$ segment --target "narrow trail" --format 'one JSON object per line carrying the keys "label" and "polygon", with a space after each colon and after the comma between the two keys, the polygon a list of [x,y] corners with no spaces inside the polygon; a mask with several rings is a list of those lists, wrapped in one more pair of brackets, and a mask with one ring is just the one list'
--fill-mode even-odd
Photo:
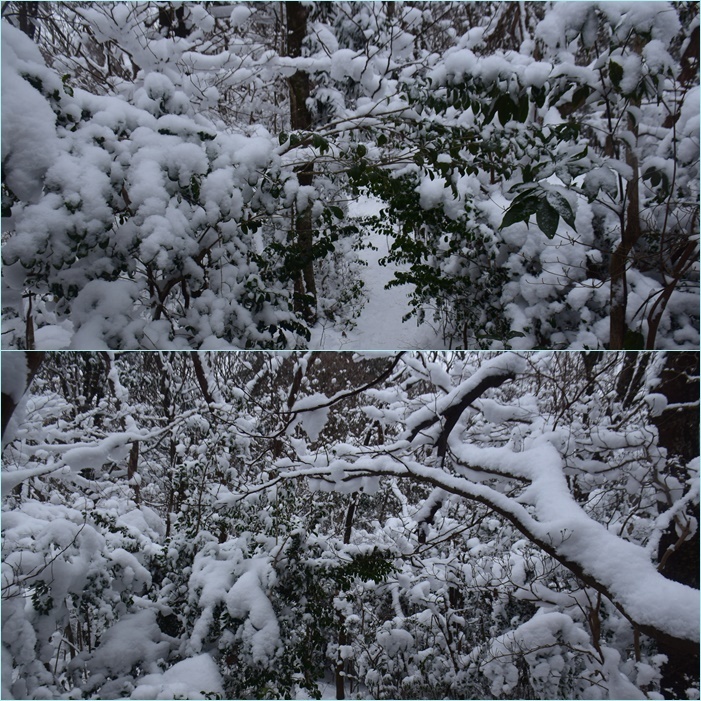
{"label": "narrow trail", "polygon": [[[312,331],[311,348],[334,350],[393,350],[416,349],[440,349],[444,347],[442,339],[428,323],[418,327],[413,318],[403,323],[401,318],[410,311],[408,296],[411,287],[405,285],[384,289],[393,276],[394,268],[379,265],[379,260],[388,254],[390,241],[382,234],[372,234],[368,237],[372,247],[363,250],[359,256],[369,264],[362,269],[361,276],[365,284],[366,303],[353,329],[343,332],[329,325],[325,327],[318,326]],[[349,204],[348,217],[372,216],[381,213],[383,202],[365,197]]]}

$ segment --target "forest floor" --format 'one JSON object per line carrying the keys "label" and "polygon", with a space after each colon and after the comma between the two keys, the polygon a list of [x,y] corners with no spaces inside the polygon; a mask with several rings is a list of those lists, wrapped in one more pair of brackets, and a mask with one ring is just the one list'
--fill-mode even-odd
{"label": "forest floor", "polygon": [[[364,350],[442,349],[446,346],[438,331],[427,322],[418,327],[414,318],[402,323],[402,318],[410,311],[409,296],[411,290],[409,285],[396,286],[389,289],[384,289],[394,275],[394,266],[380,266],[379,260],[387,255],[390,243],[387,237],[378,233],[371,233],[366,241],[371,245],[363,249],[358,256],[368,264],[361,269],[361,275],[367,300],[358,317],[354,328],[342,330],[320,322],[312,331],[311,348],[330,350]],[[348,208],[348,217],[355,218],[381,214],[383,203],[379,200],[361,196],[358,200],[351,202]]]}

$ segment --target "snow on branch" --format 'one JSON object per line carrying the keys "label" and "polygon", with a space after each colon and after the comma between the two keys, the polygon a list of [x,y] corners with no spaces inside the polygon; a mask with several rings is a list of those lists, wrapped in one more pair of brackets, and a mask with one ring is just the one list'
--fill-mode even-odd
{"label": "snow on branch", "polygon": [[[498,387],[525,367],[525,360],[515,354],[506,354],[486,363],[467,380],[447,394],[438,397],[432,406],[425,405],[407,416],[399,440],[382,446],[362,447],[341,444],[329,452],[278,461],[279,477],[286,479],[306,477],[313,488],[344,492],[377,490],[380,477],[402,478],[433,486],[435,495],[451,494],[480,503],[507,519],[532,542],[563,565],[586,584],[607,597],[634,626],[647,635],[689,650],[699,642],[699,599],[697,590],[666,578],[659,573],[647,549],[620,537],[587,514],[572,495],[565,474],[558,436],[552,433],[536,433],[519,453],[508,446],[484,447],[468,442],[465,437],[453,429],[469,404],[491,387]],[[440,421],[442,428],[427,435],[424,431]],[[420,432],[424,436],[421,442],[414,441]]]}
{"label": "snow on branch", "polygon": [[490,388],[498,387],[524,370],[526,362],[519,354],[504,354],[486,362],[471,378],[437,401],[434,407],[425,406],[415,412],[407,419],[404,437],[411,443],[421,433],[437,423],[440,419],[444,419],[444,424],[438,441],[439,455],[444,455],[448,437],[464,410]]}

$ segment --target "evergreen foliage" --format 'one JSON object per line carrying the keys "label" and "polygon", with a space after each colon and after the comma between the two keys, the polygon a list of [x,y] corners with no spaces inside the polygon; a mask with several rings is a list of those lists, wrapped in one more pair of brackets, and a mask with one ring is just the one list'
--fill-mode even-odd
{"label": "evergreen foliage", "polygon": [[698,430],[698,354],[622,354],[406,353],[374,358],[330,353],[102,353],[47,353],[27,391],[17,353],[12,377],[3,369],[3,390],[22,397],[3,437],[2,641],[4,698],[325,698],[533,698],[682,697],[699,690],[693,662],[698,643]]}

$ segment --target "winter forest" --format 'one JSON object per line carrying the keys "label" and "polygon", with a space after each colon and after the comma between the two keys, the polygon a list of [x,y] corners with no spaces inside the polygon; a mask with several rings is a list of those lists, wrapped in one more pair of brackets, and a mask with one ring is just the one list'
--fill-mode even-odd
{"label": "winter forest", "polygon": [[14,352],[3,353],[2,699],[167,699],[230,698],[699,699],[699,641],[699,354],[691,352],[404,352],[363,354],[313,351],[215,353],[207,352]]}
{"label": "winter forest", "polygon": [[2,2],[2,246],[1,699],[700,699],[699,650],[700,173],[699,3],[695,2],[339,2]]}
{"label": "winter forest", "polygon": [[5,2],[2,6],[2,344],[4,349],[335,349],[698,349],[699,345],[699,22],[696,2],[115,2]]}

